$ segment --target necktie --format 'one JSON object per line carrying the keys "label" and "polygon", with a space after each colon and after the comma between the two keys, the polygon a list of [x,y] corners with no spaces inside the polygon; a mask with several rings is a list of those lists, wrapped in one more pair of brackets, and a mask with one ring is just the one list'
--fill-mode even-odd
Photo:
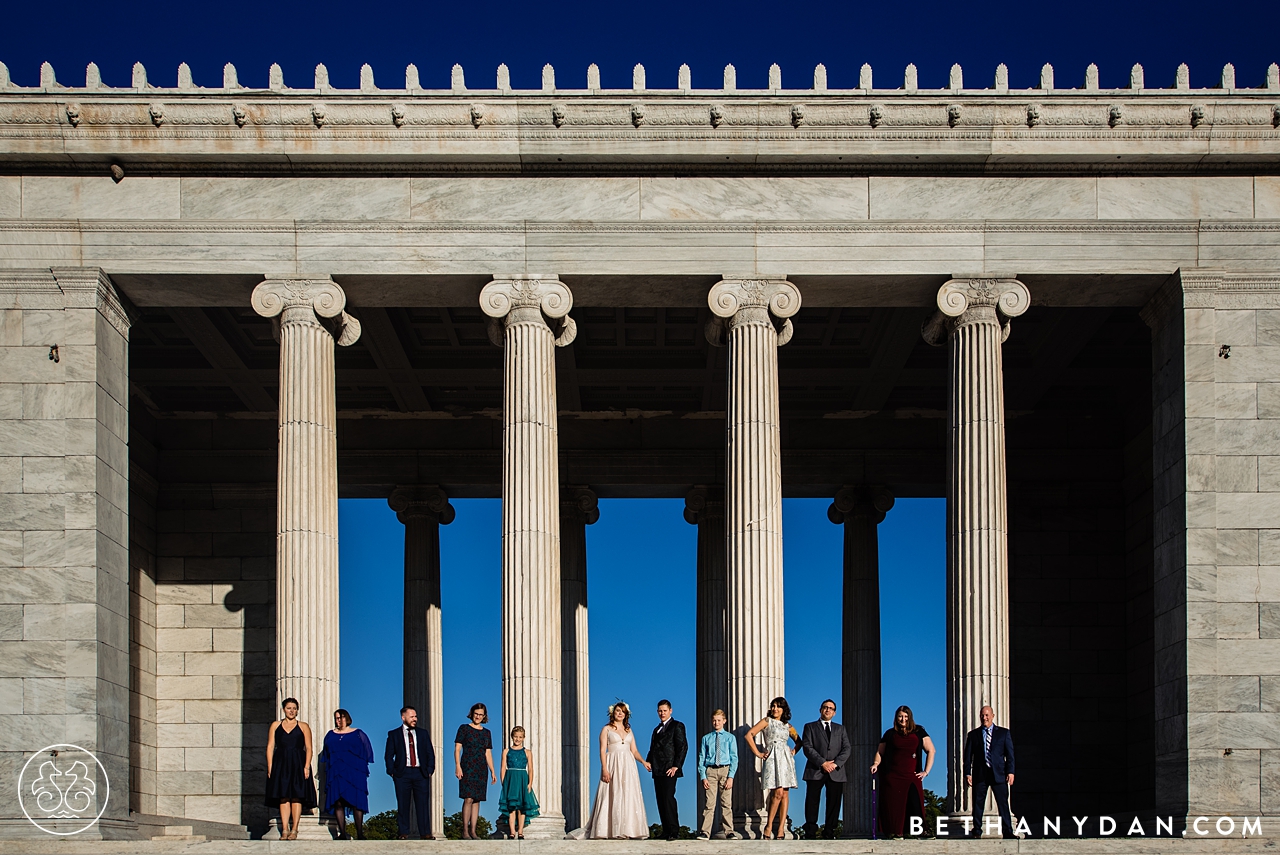
{"label": "necktie", "polygon": [[715,747],[716,751],[715,756],[715,765],[722,765],[720,762],[720,737],[718,733],[715,736]]}
{"label": "necktie", "polygon": [[405,729],[408,736],[409,760],[409,767],[417,767],[418,765],[415,746],[414,734],[411,729]]}
{"label": "necktie", "polygon": [[829,740],[830,737],[830,722],[824,722],[824,728],[826,735]]}
{"label": "necktie", "polygon": [[991,733],[990,728],[984,728],[984,756],[987,766],[991,768],[990,753]]}

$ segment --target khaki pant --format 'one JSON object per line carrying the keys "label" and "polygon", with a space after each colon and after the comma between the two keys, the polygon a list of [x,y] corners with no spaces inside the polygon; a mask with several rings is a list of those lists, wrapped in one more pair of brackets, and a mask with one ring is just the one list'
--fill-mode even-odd
{"label": "khaki pant", "polygon": [[726,766],[721,768],[706,768],[706,781],[710,782],[710,787],[704,790],[704,810],[701,827],[702,832],[711,835],[717,800],[720,808],[722,831],[726,835],[734,831],[732,804],[732,790],[727,788],[725,784],[729,777],[729,768]]}

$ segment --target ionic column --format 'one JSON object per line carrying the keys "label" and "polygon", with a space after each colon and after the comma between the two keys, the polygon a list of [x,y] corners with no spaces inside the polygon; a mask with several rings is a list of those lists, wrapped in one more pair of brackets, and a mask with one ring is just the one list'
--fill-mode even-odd
{"label": "ionic column", "polygon": [[573,303],[570,291],[555,277],[515,276],[492,280],[480,293],[480,307],[491,319],[490,338],[504,347],[502,617],[504,727],[523,725],[528,732],[542,813],[527,829],[526,836],[558,838],[564,833],[561,782],[562,697],[560,551],[556,386],[553,348],[571,343],[577,328],[567,315]]}
{"label": "ionic column", "polygon": [[[452,749],[444,744],[440,548],[439,526],[452,523],[456,512],[442,489],[432,486],[399,486],[389,498],[389,504],[405,527],[404,558],[404,643],[403,692],[404,704],[414,706],[419,712],[419,725],[428,731],[438,758]],[[444,799],[443,780],[444,762],[438,762],[430,783],[429,837],[443,838]],[[418,834],[416,814],[411,817],[411,833]]]}
{"label": "ionic column", "polygon": [[562,488],[560,502],[561,559],[562,691],[563,721],[562,732],[563,804],[566,829],[575,829],[584,825],[589,817],[590,769],[590,751],[595,744],[591,737],[589,682],[586,527],[599,520],[598,499],[595,493],[586,487]]}
{"label": "ionic column", "polygon": [[698,527],[696,569],[697,589],[696,660],[696,690],[695,699],[696,731],[699,741],[710,729],[711,711],[726,707],[726,602],[727,594],[725,569],[726,549],[723,489],[719,487],[694,487],[686,497],[685,521]]}
{"label": "ionic column", "polygon": [[1014,279],[952,279],[938,291],[939,313],[924,325],[923,336],[932,344],[949,346],[948,462],[947,467],[947,662],[948,696],[949,810],[954,814],[970,814],[971,790],[965,786],[962,771],[963,742],[967,732],[978,725],[981,706],[991,704],[1002,722],[1010,722],[1006,477],[1001,345],[1010,332],[1008,319],[1023,314],[1031,302],[1026,286]]}
{"label": "ionic column", "polygon": [[852,745],[852,754],[846,769],[848,780],[844,789],[844,836],[849,837],[869,837],[872,830],[871,776],[869,766],[882,734],[879,570],[877,527],[894,503],[893,496],[885,488],[846,486],[837,493],[827,513],[832,523],[844,525],[843,623],[842,636],[843,678],[841,716]]}
{"label": "ionic column", "polygon": [[[777,348],[789,340],[793,331],[789,319],[800,308],[800,291],[784,279],[725,279],[711,289],[708,300],[712,313],[724,323],[707,331],[714,344],[723,338],[728,347],[727,448],[725,491],[726,559],[726,671],[728,727],[740,736],[767,712],[769,700],[784,693],[784,658],[782,522]],[[745,836],[761,835],[765,813],[757,760],[746,752],[741,757],[734,789],[735,824]]]}
{"label": "ionic column", "polygon": [[[312,725],[317,756],[339,701],[338,501],[334,344],[350,345],[360,337],[360,323],[344,312],[345,294],[332,280],[265,280],[252,291],[251,304],[259,315],[273,319],[280,346],[277,517],[276,665],[277,703],[288,696],[299,699],[301,717]],[[300,831],[327,834],[326,830],[304,823]]]}
{"label": "ionic column", "polygon": [[[695,672],[696,676],[695,706],[697,745],[705,734],[711,730],[710,719],[712,711],[726,707],[726,601],[727,595],[725,565],[726,551],[723,488],[698,486],[687,494],[684,519],[697,527],[696,566],[697,593],[696,610]],[[703,816],[703,799],[697,800],[699,826]]]}

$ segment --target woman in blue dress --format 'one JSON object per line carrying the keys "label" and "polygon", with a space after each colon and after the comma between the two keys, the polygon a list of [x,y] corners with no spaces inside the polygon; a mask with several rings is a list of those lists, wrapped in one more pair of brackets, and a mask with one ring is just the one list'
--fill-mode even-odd
{"label": "woman in blue dress", "polygon": [[344,708],[334,712],[334,728],[325,735],[322,756],[324,761],[326,781],[325,796],[325,812],[335,815],[340,840],[351,840],[346,828],[346,812],[353,812],[357,839],[365,839],[363,823],[365,814],[368,810],[368,785],[369,765],[374,759],[373,749],[367,736],[362,730],[353,728],[351,715]]}

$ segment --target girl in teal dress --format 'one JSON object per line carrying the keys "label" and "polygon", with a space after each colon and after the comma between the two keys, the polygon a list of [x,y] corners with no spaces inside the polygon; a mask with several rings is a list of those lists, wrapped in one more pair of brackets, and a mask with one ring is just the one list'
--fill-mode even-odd
{"label": "girl in teal dress", "polygon": [[509,815],[508,829],[510,834],[517,839],[524,839],[523,833],[525,821],[539,816],[539,806],[533,790],[533,762],[529,751],[524,747],[525,731],[522,726],[516,726],[510,731],[511,746],[503,750],[501,761],[502,784],[498,810]]}

